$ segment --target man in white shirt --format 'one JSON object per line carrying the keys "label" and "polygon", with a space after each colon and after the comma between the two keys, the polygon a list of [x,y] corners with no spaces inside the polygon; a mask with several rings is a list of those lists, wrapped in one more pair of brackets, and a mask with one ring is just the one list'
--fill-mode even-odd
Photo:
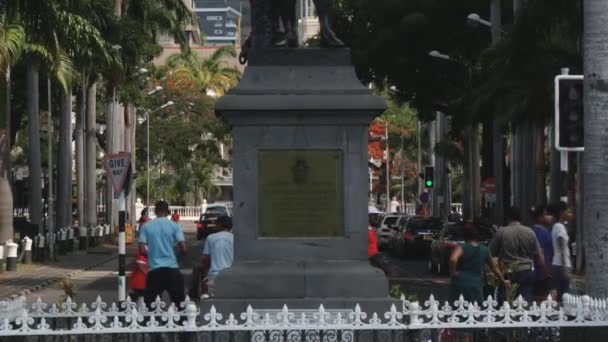
{"label": "man in white shirt", "polygon": [[214,281],[220,272],[232,266],[233,258],[233,235],[231,231],[232,225],[231,219],[227,216],[222,215],[217,219],[216,224],[219,231],[208,236],[204,243],[202,265],[207,274],[206,280],[208,296],[213,296],[213,291]]}
{"label": "man in white shirt", "polygon": [[398,200],[397,201],[397,197],[393,197],[391,202],[390,203],[390,213],[396,213],[400,211],[400,204]]}
{"label": "man in white shirt", "polygon": [[557,220],[552,228],[551,234],[554,253],[552,264],[551,277],[552,275],[551,296],[556,300],[560,300],[562,296],[570,291],[571,287],[571,270],[572,266],[571,262],[569,246],[569,238],[565,224],[573,219],[573,213],[563,201],[558,204],[549,207],[548,210]]}

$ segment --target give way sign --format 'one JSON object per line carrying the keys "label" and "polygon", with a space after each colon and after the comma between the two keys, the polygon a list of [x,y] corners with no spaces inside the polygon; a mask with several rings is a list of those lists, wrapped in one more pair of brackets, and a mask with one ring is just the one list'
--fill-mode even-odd
{"label": "give way sign", "polygon": [[114,191],[114,195],[117,199],[123,190],[126,181],[127,181],[129,174],[131,162],[131,153],[117,153],[119,154],[106,155],[104,158],[104,165],[107,172],[107,176],[113,185]]}

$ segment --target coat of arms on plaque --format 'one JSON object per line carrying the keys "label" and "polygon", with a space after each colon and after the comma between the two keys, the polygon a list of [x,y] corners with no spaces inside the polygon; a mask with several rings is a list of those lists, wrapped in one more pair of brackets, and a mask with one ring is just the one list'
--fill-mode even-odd
{"label": "coat of arms on plaque", "polygon": [[309,171],[308,163],[303,159],[296,159],[296,160],[292,168],[292,170],[293,180],[295,184],[300,185],[306,184],[308,180],[308,169]]}

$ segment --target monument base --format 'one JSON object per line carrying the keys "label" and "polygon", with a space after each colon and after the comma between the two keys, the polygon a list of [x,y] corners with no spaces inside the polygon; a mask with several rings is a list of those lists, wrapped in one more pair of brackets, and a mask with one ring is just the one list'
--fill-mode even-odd
{"label": "monument base", "polygon": [[316,309],[322,304],[329,309],[353,309],[357,303],[367,310],[387,311],[394,302],[388,295],[388,281],[382,271],[373,267],[366,261],[334,261],[266,262],[238,262],[233,267],[222,272],[215,282],[214,290],[215,298],[201,301],[204,309],[213,305],[221,312],[231,313],[243,312],[249,304],[256,309],[269,310],[279,309],[284,305],[299,309]]}

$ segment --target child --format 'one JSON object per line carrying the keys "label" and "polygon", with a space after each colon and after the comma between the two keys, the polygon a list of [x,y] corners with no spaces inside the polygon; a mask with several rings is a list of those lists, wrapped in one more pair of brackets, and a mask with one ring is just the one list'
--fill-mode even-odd
{"label": "child", "polygon": [[130,279],[130,286],[132,291],[130,295],[132,300],[137,301],[141,297],[143,297],[146,286],[146,280],[148,269],[148,261],[147,256],[142,254],[138,247],[132,267],[132,271]]}

